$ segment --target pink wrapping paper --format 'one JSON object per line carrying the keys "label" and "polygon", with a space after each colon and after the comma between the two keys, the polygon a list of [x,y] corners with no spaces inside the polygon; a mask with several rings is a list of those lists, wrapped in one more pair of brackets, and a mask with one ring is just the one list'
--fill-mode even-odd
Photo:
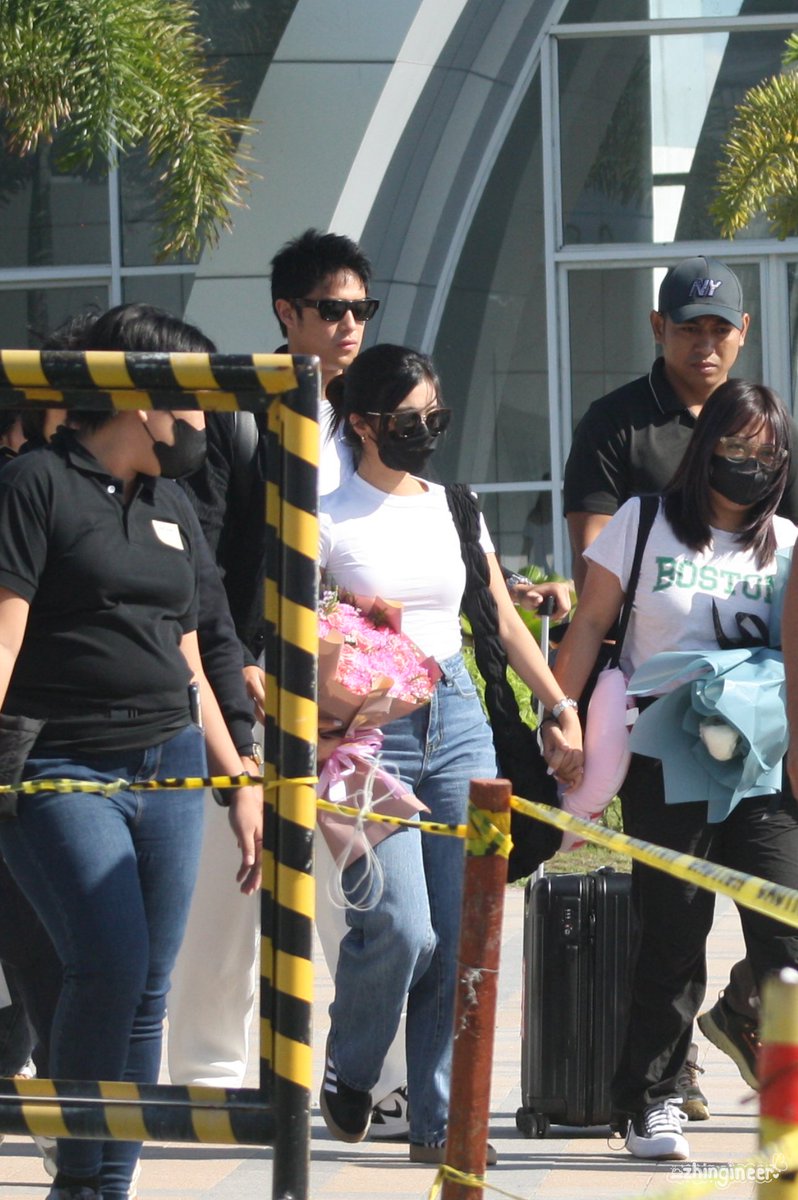
{"label": "pink wrapping paper", "polygon": [[[319,720],[336,720],[344,732],[344,740],[331,755],[321,771],[317,788],[317,795],[333,802],[359,808],[365,805],[382,814],[407,818],[428,809],[391,774],[378,768],[383,726],[415,710],[429,700],[408,700],[388,695],[395,681],[387,675],[376,678],[368,695],[359,695],[343,684],[336,674],[345,636],[336,629],[319,639],[318,680]],[[397,831],[396,827],[366,820],[358,831],[356,818],[319,811],[318,824],[333,855],[338,860],[348,848],[346,865],[350,865],[365,853],[368,844],[373,846]],[[345,602],[354,604],[364,616],[400,632],[401,605],[378,598],[347,597]],[[434,685],[441,676],[438,664],[415,647],[416,659]],[[366,796],[370,778],[371,797]]]}

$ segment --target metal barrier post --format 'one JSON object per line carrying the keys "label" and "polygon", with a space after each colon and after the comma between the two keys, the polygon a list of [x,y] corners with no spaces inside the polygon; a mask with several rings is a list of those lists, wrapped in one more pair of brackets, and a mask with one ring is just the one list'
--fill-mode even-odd
{"label": "metal barrier post", "polygon": [[[315,893],[313,870],[313,840],[316,818],[315,785],[287,783],[277,789],[275,848],[277,887],[273,929],[274,947],[273,1051],[275,1124],[272,1200],[298,1200],[309,1195],[312,1063],[311,1030],[313,980],[312,951]],[[316,683],[318,642],[317,606],[318,574],[317,474],[319,451],[318,402],[310,381],[316,379],[316,368],[308,364],[303,373],[297,367],[298,389],[282,399],[279,410],[281,425],[279,575],[278,760],[285,780],[315,776],[317,731]]]}
{"label": "metal barrier post", "polygon": [[311,946],[314,899],[312,844],[316,805],[314,785],[317,714],[315,698],[317,638],[316,609],[318,418],[320,375],[318,360],[307,356],[171,354],[0,350],[0,409],[80,406],[92,410],[190,408],[267,413],[266,553],[268,577],[265,583],[267,714],[265,743],[266,819],[263,860],[261,966],[261,1068],[259,1089],[183,1088],[92,1081],[0,1080],[0,1132],[25,1132],[57,1137],[274,1145],[272,1188],[274,1200],[306,1200],[309,1194],[312,976]]}
{"label": "metal barrier post", "polygon": [[[491,851],[470,825],[467,846],[458,965],[458,976],[454,1026],[454,1043],[446,1163],[461,1173],[482,1176],[485,1170],[490,1098],[490,1089],[504,897],[507,875],[507,855]],[[509,836],[511,784],[505,780],[473,780],[469,791],[472,805],[492,815],[494,824]],[[482,1200],[483,1189],[447,1178],[443,1181],[442,1200]]]}
{"label": "metal barrier post", "polygon": [[[798,1133],[798,971],[788,967],[764,983],[762,998],[761,1048],[757,1062],[757,1074],[761,1085],[760,1106],[760,1146],[765,1146],[786,1135]],[[794,1173],[776,1175],[765,1169],[766,1177],[758,1181],[757,1196],[767,1200],[794,1200],[798,1195],[798,1176]]]}

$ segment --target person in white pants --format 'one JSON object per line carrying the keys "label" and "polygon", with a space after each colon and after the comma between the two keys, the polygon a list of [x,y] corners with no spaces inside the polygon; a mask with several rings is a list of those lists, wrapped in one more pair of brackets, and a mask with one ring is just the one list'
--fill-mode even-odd
{"label": "person in white pants", "polygon": [[175,1084],[238,1088],[243,1086],[247,1067],[250,1033],[257,993],[260,893],[244,897],[233,888],[220,887],[236,864],[236,847],[229,835],[227,810],[216,803],[210,790],[205,791],[205,833],[197,881],[184,938],[173,972],[168,1002],[167,1056],[170,1079]]}

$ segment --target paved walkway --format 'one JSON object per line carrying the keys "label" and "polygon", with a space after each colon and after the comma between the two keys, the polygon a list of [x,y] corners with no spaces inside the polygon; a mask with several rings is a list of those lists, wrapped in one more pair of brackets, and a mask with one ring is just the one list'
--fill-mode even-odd
{"label": "paved walkway", "polygon": [[[519,888],[507,889],[492,1095],[491,1138],[499,1152],[499,1164],[489,1171],[489,1182],[523,1200],[582,1200],[586,1197],[630,1198],[657,1191],[706,1168],[727,1168],[732,1161],[755,1150],[758,1105],[730,1062],[699,1036],[699,1060],[706,1070],[702,1083],[711,1105],[712,1120],[688,1126],[693,1160],[687,1164],[643,1164],[632,1159],[602,1131],[560,1131],[542,1141],[523,1139],[515,1129],[515,1111],[520,1102],[519,1083],[523,893]],[[167,1145],[146,1147],[138,1200],[268,1200],[271,1196],[270,1151],[242,1151],[236,1148]],[[331,1140],[314,1106],[311,1200],[423,1200],[433,1182],[434,1169],[409,1165],[406,1146],[371,1143],[349,1147]],[[34,1145],[27,1140],[9,1136],[0,1148],[0,1200],[44,1200],[49,1186]],[[710,997],[725,983],[729,966],[740,954],[742,942],[736,912],[729,901],[721,900],[710,946]],[[319,955],[315,1007],[314,1062],[316,1081],[320,1076],[331,983]],[[755,1196],[755,1182],[731,1182],[722,1195],[734,1199]]]}

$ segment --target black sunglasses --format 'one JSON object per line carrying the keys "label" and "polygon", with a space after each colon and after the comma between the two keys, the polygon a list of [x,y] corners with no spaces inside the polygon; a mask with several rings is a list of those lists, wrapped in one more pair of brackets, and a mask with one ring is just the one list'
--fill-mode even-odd
{"label": "black sunglasses", "polygon": [[449,427],[453,410],[445,407],[435,407],[424,413],[417,409],[400,409],[387,413],[367,412],[363,415],[380,418],[381,428],[386,429],[398,438],[406,438],[418,436],[423,429],[435,438]]}
{"label": "black sunglasses", "polygon": [[376,313],[379,307],[380,301],[374,298],[365,298],[356,300],[326,299],[295,299],[293,303],[297,309],[310,308],[316,309],[321,319],[328,323],[336,323],[343,319],[347,311],[351,311],[356,321],[365,322],[371,319]]}

